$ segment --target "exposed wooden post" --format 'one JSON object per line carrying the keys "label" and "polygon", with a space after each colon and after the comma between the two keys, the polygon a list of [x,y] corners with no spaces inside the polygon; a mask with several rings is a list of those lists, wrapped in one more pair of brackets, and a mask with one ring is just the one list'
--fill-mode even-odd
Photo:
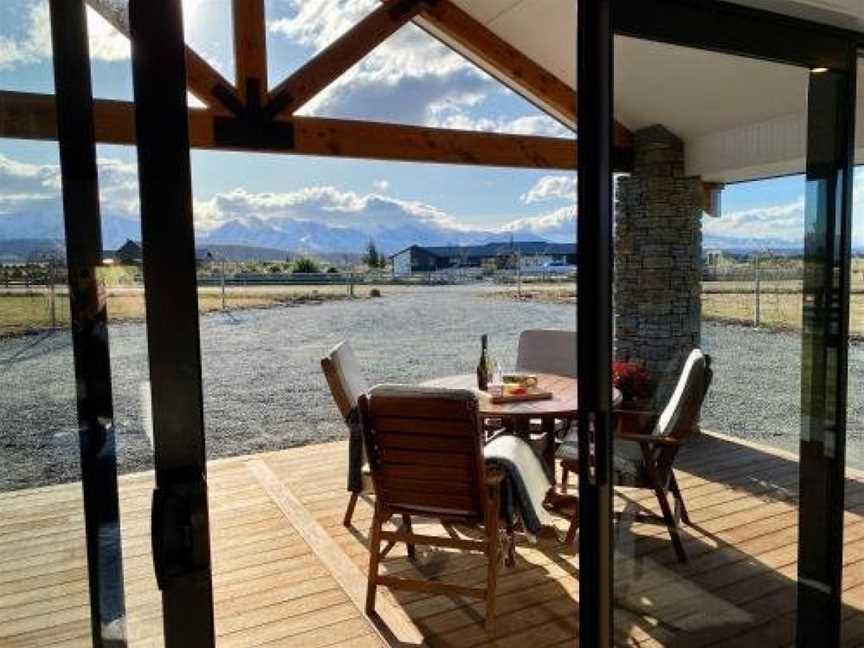
{"label": "exposed wooden post", "polygon": [[[272,115],[283,113],[292,114],[364,57],[417,14],[428,0],[386,0],[370,14],[273,89],[269,96],[268,112]],[[235,4],[245,0],[235,0]]]}
{"label": "exposed wooden post", "polygon": [[249,105],[262,105],[267,95],[268,85],[267,66],[266,30],[264,0],[232,0],[233,17],[235,68],[236,72],[235,81],[240,97]]}

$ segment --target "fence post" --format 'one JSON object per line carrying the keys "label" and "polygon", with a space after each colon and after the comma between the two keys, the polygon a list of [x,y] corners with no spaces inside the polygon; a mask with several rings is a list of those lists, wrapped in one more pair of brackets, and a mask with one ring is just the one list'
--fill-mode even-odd
{"label": "fence post", "polygon": [[754,294],[754,328],[760,328],[761,320],[761,292],[760,269],[760,264],[761,254],[757,253],[755,257],[755,271]]}
{"label": "fence post", "polygon": [[49,263],[49,292],[51,327],[52,331],[57,328],[56,313],[55,276],[54,278],[54,266],[53,261]]}
{"label": "fence post", "polygon": [[221,260],[221,269],[220,273],[221,283],[221,306],[223,311],[227,310],[226,309],[226,277],[225,279],[226,263],[224,256]]}

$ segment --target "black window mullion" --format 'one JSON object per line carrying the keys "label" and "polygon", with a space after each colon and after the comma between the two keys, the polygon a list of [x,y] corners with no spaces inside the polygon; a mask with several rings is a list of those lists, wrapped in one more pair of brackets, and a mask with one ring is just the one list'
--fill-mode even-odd
{"label": "black window mullion", "polygon": [[849,292],[851,253],[851,227],[857,52],[849,46],[849,71],[829,70],[810,74],[808,105],[807,182],[805,205],[805,244],[802,343],[800,474],[797,645],[840,645],[843,553]]}
{"label": "black window mullion", "polygon": [[577,292],[580,305],[577,310],[578,350],[578,386],[579,418],[579,464],[580,568],[579,583],[580,645],[603,647],[612,645],[612,501],[610,474],[612,447],[611,424],[612,296],[612,97],[613,53],[611,15],[611,0],[579,0],[578,5],[578,210],[583,217],[577,218],[578,262]]}
{"label": "black window mullion", "polygon": [[103,630],[115,623],[113,645],[119,645],[116,626],[122,627],[125,612],[112,387],[105,292],[98,272],[103,256],[92,90],[87,28],[84,0],[49,0],[57,114],[57,133],[59,145],[70,306],[70,317],[75,373],[92,636],[93,645],[98,648],[104,645]]}
{"label": "black window mullion", "polygon": [[153,554],[157,581],[162,592],[164,637],[167,648],[202,648],[214,645],[213,602],[210,554],[197,289],[186,85],[185,48],[180,0],[131,0],[129,6],[141,214],[147,327],[156,474],[153,508]]}

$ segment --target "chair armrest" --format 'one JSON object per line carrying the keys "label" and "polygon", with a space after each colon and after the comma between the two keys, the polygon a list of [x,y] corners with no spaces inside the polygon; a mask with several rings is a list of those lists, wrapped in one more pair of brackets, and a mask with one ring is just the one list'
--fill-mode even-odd
{"label": "chair armrest", "polygon": [[620,440],[630,441],[638,443],[659,446],[681,446],[681,440],[664,436],[659,436],[647,434],[616,433],[613,438]]}

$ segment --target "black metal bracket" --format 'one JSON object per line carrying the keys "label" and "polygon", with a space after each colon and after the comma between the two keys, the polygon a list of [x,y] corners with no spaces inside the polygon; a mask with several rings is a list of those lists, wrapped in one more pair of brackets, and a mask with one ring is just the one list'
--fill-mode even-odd
{"label": "black metal bracket", "polygon": [[293,150],[295,146],[295,134],[293,122],[251,118],[241,119],[233,117],[215,117],[213,127],[214,143],[220,146],[269,150]]}
{"label": "black metal bracket", "polygon": [[206,519],[196,511],[207,511],[207,485],[203,475],[198,475],[197,479],[189,480],[190,474],[187,478],[154,488],[151,515],[151,540],[155,574],[159,590],[171,589],[177,583],[209,578],[209,540]]}
{"label": "black metal bracket", "polygon": [[213,94],[227,105],[234,116],[221,116],[214,118],[213,133],[214,143],[220,146],[249,149],[274,150],[293,150],[295,146],[294,124],[289,121],[276,119],[279,111],[292,101],[290,95],[276,98],[265,106],[261,105],[259,80],[251,78],[247,80],[246,104],[241,103],[225,88],[221,86],[214,87]]}

